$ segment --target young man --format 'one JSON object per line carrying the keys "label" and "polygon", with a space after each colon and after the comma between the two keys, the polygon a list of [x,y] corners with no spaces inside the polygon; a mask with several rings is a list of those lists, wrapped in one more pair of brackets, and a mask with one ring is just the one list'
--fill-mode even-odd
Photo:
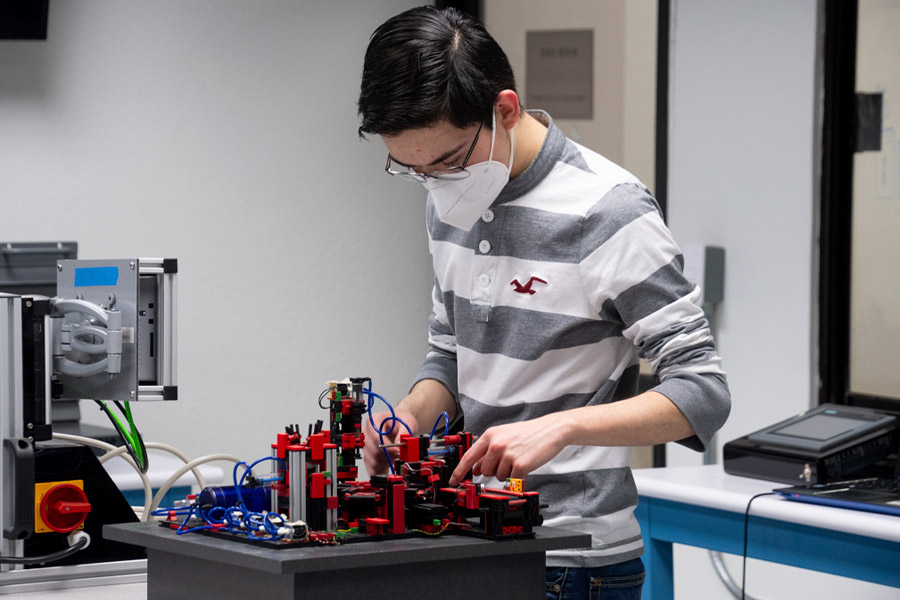
{"label": "young man", "polygon": [[[443,411],[464,419],[465,429],[480,436],[451,477],[456,484],[470,468],[481,478],[521,478],[549,504],[543,523],[591,533],[593,548],[548,553],[548,593],[582,598],[610,586],[639,599],[643,576],[641,536],[633,512],[638,497],[629,467],[630,447],[676,441],[701,451],[729,415],[730,396],[704,313],[697,305],[699,291],[682,277],[683,260],[648,190],[627,171],[565,138],[546,113],[523,111],[507,57],[479,22],[455,11],[421,7],[391,18],[374,32],[366,54],[359,101],[360,134],[379,134],[388,150],[387,173],[422,183],[428,191],[427,224],[435,278],[429,337],[430,350],[408,396],[399,403],[395,412],[416,432],[429,432]],[[388,468],[375,432],[367,426],[366,465],[372,474]],[[655,389],[638,395],[639,358],[645,358],[662,381]]]}

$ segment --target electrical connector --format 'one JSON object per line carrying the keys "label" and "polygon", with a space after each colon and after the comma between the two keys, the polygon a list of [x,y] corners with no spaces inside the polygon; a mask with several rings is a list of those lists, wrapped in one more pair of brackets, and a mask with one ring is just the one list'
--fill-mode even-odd
{"label": "electrical connector", "polygon": [[84,544],[80,546],[80,549],[85,549],[90,545],[91,539],[90,535],[82,530],[75,530],[67,535],[67,542],[70,548],[77,545],[81,540],[84,540]]}

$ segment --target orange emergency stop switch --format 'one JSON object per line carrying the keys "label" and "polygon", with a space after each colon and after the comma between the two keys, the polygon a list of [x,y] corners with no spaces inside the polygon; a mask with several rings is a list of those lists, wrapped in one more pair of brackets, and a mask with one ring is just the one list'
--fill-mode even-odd
{"label": "orange emergency stop switch", "polygon": [[66,533],[82,527],[84,522],[91,510],[91,506],[83,489],[83,483],[80,479],[75,481],[55,482],[36,484],[35,489],[35,533],[51,532]]}

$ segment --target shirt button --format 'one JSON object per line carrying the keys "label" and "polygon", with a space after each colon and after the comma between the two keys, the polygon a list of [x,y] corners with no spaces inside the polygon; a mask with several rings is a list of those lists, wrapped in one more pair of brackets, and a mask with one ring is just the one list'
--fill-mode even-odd
{"label": "shirt button", "polygon": [[483,213],[482,218],[484,222],[489,223],[493,221],[495,216],[492,210],[488,210]]}
{"label": "shirt button", "polygon": [[491,246],[490,242],[486,240],[482,240],[479,244],[478,249],[479,247],[479,251],[483,254],[487,254],[491,250]]}
{"label": "shirt button", "polygon": [[483,287],[487,287],[490,284],[491,280],[490,276],[486,274],[483,274],[479,276],[478,280],[479,284]]}

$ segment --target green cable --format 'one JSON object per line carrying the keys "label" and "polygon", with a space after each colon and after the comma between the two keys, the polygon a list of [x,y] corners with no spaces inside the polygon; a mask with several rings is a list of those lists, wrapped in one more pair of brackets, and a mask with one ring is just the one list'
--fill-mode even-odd
{"label": "green cable", "polygon": [[145,460],[145,454],[142,440],[135,424],[133,420],[130,408],[130,404],[127,400],[125,403],[125,413],[130,429],[131,434],[136,438],[138,442],[135,446],[135,450],[139,457],[142,464]]}
{"label": "green cable", "polygon": [[125,401],[125,408],[117,401],[113,401],[116,405],[125,415],[129,426],[128,430],[119,418],[108,406],[105,401],[95,398],[91,398],[89,393],[85,389],[69,381],[67,385],[73,390],[82,395],[82,399],[90,399],[97,403],[113,424],[128,452],[135,462],[142,473],[146,473],[149,466],[149,460],[143,440],[132,418],[129,401]]}
{"label": "green cable", "polygon": [[135,425],[131,414],[129,401],[125,401],[125,408],[117,401],[115,401],[116,406],[125,414],[128,425],[128,429],[118,416],[111,410],[105,401],[98,399],[93,400],[99,404],[101,408],[110,419],[123,441],[129,453],[135,461],[142,473],[146,473],[149,466],[146,452],[143,441]]}

